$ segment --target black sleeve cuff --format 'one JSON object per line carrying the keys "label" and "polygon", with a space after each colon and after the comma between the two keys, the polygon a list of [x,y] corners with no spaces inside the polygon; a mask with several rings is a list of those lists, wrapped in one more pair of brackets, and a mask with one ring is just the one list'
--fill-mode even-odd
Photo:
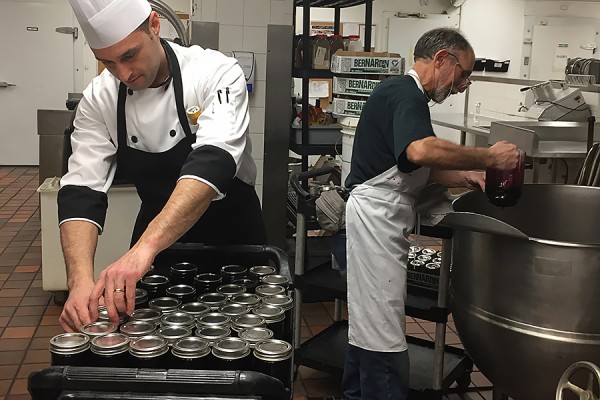
{"label": "black sleeve cuff", "polygon": [[59,223],[71,219],[82,220],[82,219],[92,221],[102,229],[104,225],[105,221],[108,204],[107,194],[103,192],[94,190],[84,186],[66,185],[59,190],[57,198]]}
{"label": "black sleeve cuff", "polygon": [[181,170],[180,176],[187,176],[192,175],[203,179],[212,184],[222,193],[226,193],[236,174],[236,164],[232,155],[228,152],[216,146],[208,145],[204,145],[193,150],[189,155]]}
{"label": "black sleeve cuff", "polygon": [[415,164],[408,159],[406,152],[406,150],[404,150],[399,156],[397,161],[397,165],[399,170],[404,173],[408,173],[412,172],[416,170],[421,167],[419,165]]}

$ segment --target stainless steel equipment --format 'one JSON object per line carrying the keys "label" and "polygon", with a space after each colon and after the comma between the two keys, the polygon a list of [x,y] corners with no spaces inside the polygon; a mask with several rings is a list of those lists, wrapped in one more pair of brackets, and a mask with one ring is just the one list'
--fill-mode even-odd
{"label": "stainless steel equipment", "polygon": [[528,110],[526,114],[527,117],[541,121],[556,121],[560,120],[569,121],[586,121],[587,117],[591,115],[590,107],[586,103],[580,89],[569,87],[565,82],[557,81],[547,81],[521,90],[527,90],[525,101]]}
{"label": "stainless steel equipment", "polygon": [[600,188],[562,185],[524,185],[520,202],[516,206],[503,209],[491,205],[483,193],[470,192],[453,202],[455,212],[448,214],[440,223],[453,228],[451,293],[453,298],[453,314],[457,330],[465,348],[481,371],[503,392],[518,400],[545,400],[553,398],[561,374],[573,363],[582,360],[600,362],[600,258]]}

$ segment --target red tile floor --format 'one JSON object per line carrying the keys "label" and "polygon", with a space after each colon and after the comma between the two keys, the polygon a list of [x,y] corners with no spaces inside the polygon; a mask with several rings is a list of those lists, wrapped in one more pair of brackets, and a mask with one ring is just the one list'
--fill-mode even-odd
{"label": "red tile floor", "polygon": [[[28,399],[27,378],[31,372],[49,366],[50,358],[48,343],[51,337],[63,331],[57,321],[62,308],[53,304],[52,294],[42,291],[40,222],[39,215],[39,200],[36,191],[38,184],[38,168],[16,167],[0,167],[0,399]],[[296,400],[340,398],[339,378],[301,366],[294,390]],[[302,306],[303,319],[301,329],[301,337],[305,340],[325,329],[333,320],[333,303],[310,303]],[[472,391],[461,395],[448,395],[447,400],[462,399],[472,400],[491,399],[491,391],[477,392],[477,387],[487,387],[491,384],[479,371],[472,373]],[[435,325],[430,322],[409,318],[406,331],[412,335],[431,340],[435,334]],[[450,321],[446,337],[447,344],[461,346],[453,325]],[[423,239],[421,244],[431,247],[440,245],[430,239]]]}

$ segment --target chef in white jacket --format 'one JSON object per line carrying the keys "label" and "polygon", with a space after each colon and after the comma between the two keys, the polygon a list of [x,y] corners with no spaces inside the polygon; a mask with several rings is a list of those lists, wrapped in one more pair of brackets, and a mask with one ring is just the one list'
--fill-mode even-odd
{"label": "chef in white jacket", "polygon": [[[248,98],[244,75],[236,60],[218,52],[194,46],[187,48],[159,39],[160,19],[146,0],[69,0],[90,47],[96,57],[106,68],[85,90],[77,109],[71,141],[73,152],[69,160],[68,171],[62,178],[58,199],[61,242],[66,263],[70,293],[60,318],[61,325],[69,332],[96,319],[99,301],[103,297],[111,320],[118,321],[118,313],[132,313],[135,303],[135,285],[150,267],[156,255],[177,241],[211,244],[263,244],[267,240],[259,201],[254,189],[256,168],[251,156],[251,146],[248,130],[249,123]],[[107,206],[107,192],[116,175],[136,185],[142,204],[134,229],[130,250],[101,273],[96,284],[93,278],[93,258],[98,236],[103,227]],[[185,114],[195,107],[202,112],[196,121]]]}

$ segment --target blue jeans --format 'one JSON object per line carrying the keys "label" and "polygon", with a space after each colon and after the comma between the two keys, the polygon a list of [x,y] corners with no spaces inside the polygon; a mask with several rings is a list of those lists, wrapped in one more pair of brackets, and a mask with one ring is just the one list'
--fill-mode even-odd
{"label": "blue jeans", "polygon": [[408,351],[398,352],[375,352],[362,349],[349,344],[346,353],[344,371],[342,382],[342,392],[345,400],[408,400],[409,362]]}

